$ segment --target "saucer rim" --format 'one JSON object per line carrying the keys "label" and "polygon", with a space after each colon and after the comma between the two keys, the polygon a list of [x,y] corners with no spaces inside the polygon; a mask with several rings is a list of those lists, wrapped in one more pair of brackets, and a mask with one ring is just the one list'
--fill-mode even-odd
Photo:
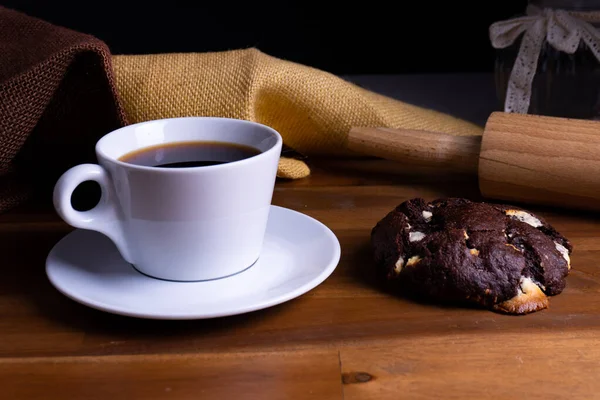
{"label": "saucer rim", "polygon": [[[78,227],[62,237],[52,248],[47,255],[45,265],[46,276],[54,288],[64,296],[87,307],[112,314],[133,318],[163,320],[188,320],[211,319],[244,314],[272,307],[284,303],[301,296],[322,284],[336,269],[341,258],[341,245],[335,233],[325,224],[313,217],[296,210],[276,205],[270,205],[271,209],[277,209],[284,213],[294,214],[299,217],[307,219],[312,223],[320,226],[330,243],[331,251],[330,259],[324,265],[320,272],[313,277],[310,281],[282,295],[273,297],[247,306],[223,311],[207,311],[194,314],[189,312],[183,313],[170,313],[166,314],[132,311],[126,308],[118,307],[69,292],[62,287],[55,279],[51,271],[52,267],[50,261],[62,243],[78,231],[84,231]],[[166,283],[201,285],[207,282],[179,282],[167,281]],[[142,274],[130,265],[134,271],[148,279],[157,279]],[[226,280],[232,277],[225,277],[220,279]]]}

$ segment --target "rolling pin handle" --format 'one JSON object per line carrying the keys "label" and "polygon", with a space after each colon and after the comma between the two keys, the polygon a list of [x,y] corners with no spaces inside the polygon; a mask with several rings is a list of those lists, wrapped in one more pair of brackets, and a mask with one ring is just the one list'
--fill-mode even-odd
{"label": "rolling pin handle", "polygon": [[482,136],[459,136],[427,131],[417,130],[365,127],[353,127],[350,131],[348,137],[348,148],[352,151],[365,155],[374,156],[398,162],[409,167],[431,167],[451,173],[463,173],[477,175]]}

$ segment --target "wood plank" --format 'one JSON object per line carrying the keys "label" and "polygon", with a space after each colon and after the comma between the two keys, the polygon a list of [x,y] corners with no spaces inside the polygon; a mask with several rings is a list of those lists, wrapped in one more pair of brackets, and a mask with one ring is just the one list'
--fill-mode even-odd
{"label": "wood plank", "polygon": [[311,169],[311,175],[305,178],[297,180],[278,180],[278,185],[286,187],[323,187],[342,186],[391,185],[406,184],[411,182],[426,183],[434,183],[440,186],[450,187],[460,183],[463,187],[468,186],[477,187],[477,178],[470,174],[458,174],[434,167],[433,168],[421,166],[407,165],[400,162],[379,159],[370,157],[342,158],[325,158],[313,157],[305,160]]}
{"label": "wood plank", "polygon": [[591,399],[600,397],[600,381],[596,378],[600,373],[600,340],[596,332],[581,331],[576,333],[554,330],[534,335],[508,333],[476,335],[470,334],[398,338],[384,346],[359,346],[342,350],[341,355],[345,400],[379,400],[405,398],[418,399],[457,399],[480,398],[501,400],[524,397],[530,399]]}
{"label": "wood plank", "polygon": [[[369,274],[371,263],[368,241],[371,219],[377,219],[376,211],[369,211],[369,203],[360,199],[358,211],[344,210],[346,217],[357,213],[354,223],[323,214],[326,223],[333,226],[342,243],[342,259],[335,273],[321,285],[305,295],[282,305],[253,313],[215,320],[197,321],[150,321],[127,318],[96,311],[67,299],[51,287],[44,274],[45,253],[63,233],[44,232],[0,234],[0,248],[6,271],[0,283],[0,338],[0,356],[7,357],[132,354],[178,353],[296,349],[352,345],[359,341],[384,342],[396,336],[445,335],[466,332],[520,332],[531,334],[547,329],[580,330],[600,327],[600,253],[597,249],[598,233],[589,219],[560,219],[559,224],[572,234],[576,250],[573,256],[573,270],[564,293],[551,299],[550,309],[521,318],[498,315],[484,310],[458,309],[430,304],[418,304],[384,292]],[[35,251],[20,252],[16,245],[35,243]],[[315,197],[330,193],[328,189],[316,191]]]}
{"label": "wood plank", "polygon": [[332,400],[341,398],[341,383],[338,353],[334,351],[311,353],[304,352],[200,355],[79,357],[60,358],[0,359],[0,384],[3,399],[79,399],[94,400],[143,399],[147,400],[168,398],[177,399],[321,399]]}
{"label": "wood plank", "polygon": [[396,336],[446,335],[464,332],[488,333],[493,332],[518,332],[532,334],[549,329],[574,330],[598,328],[600,324],[598,289],[598,280],[594,275],[575,272],[565,293],[552,299],[550,309],[523,318],[500,315],[483,310],[459,309],[416,303],[390,295],[369,286],[341,270],[340,274],[305,296],[280,306],[250,314],[216,320],[198,321],[149,321],[125,318],[96,311],[75,303],[50,290],[37,294],[41,302],[5,314],[4,322],[0,326],[0,352],[3,356],[62,355],[151,354],[162,353],[237,351],[244,352],[260,349],[311,348],[352,345],[360,341],[384,342]]}
{"label": "wood plank", "polygon": [[149,321],[117,316],[87,308],[62,296],[47,281],[44,270],[45,256],[50,249],[70,228],[50,212],[36,209],[30,215],[23,209],[0,216],[0,253],[3,257],[3,276],[0,282],[0,357],[141,355],[194,353],[215,354],[226,352],[251,353],[261,351],[343,349],[360,344],[383,346],[394,338],[446,337],[469,333],[481,335],[483,341],[487,335],[500,333],[530,335],[556,330],[572,333],[600,329],[600,227],[598,216],[579,212],[540,208],[534,209],[574,242],[575,248],[572,258],[573,269],[564,293],[551,299],[550,309],[520,318],[495,314],[485,310],[452,308],[433,304],[418,304],[383,291],[370,274],[372,262],[369,246],[370,229],[383,215],[400,202],[416,195],[430,199],[439,196],[476,192],[476,186],[458,178],[441,181],[436,177],[360,171],[366,165],[349,163],[322,164],[312,177],[313,182],[278,182],[273,203],[303,212],[320,220],[334,230],[342,245],[341,261],[334,274],[321,285],[303,296],[281,305],[249,314],[206,321]]}

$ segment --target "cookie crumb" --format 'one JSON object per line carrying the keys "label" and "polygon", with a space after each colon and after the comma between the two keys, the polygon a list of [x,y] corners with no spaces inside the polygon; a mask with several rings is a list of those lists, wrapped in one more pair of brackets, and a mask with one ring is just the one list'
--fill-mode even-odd
{"label": "cookie crumb", "polygon": [[406,264],[407,267],[416,265],[422,259],[421,257],[417,255],[418,256],[413,256],[409,258],[408,262]]}
{"label": "cookie crumb", "polygon": [[517,251],[521,252],[522,253],[523,251],[512,244],[508,243],[506,243],[506,247],[507,246],[511,247]]}

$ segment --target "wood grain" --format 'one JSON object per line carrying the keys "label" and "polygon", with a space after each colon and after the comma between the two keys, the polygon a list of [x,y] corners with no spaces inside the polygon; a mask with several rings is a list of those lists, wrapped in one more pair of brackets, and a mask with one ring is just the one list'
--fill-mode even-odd
{"label": "wood grain", "polygon": [[481,142],[481,136],[459,136],[419,130],[398,129],[371,127],[353,127],[348,134],[347,146],[351,150],[361,154],[376,156],[388,160],[393,160],[401,163],[406,167],[426,167],[458,173],[477,174],[478,164]]}
{"label": "wood grain", "polygon": [[60,358],[0,359],[0,383],[2,398],[14,400],[21,399],[29,400],[55,398],[60,399],[112,400],[125,399],[258,399],[319,399],[328,400],[341,399],[341,389],[339,381],[339,359],[337,351],[316,353],[279,353],[200,355],[78,357]]}
{"label": "wood grain", "polygon": [[516,334],[487,334],[484,340],[478,335],[448,335],[444,337],[420,337],[394,341],[383,347],[372,346],[347,349],[341,353],[343,376],[363,375],[363,382],[344,383],[344,400],[371,400],[393,398],[429,399],[456,399],[481,398],[499,400],[518,398],[537,399],[551,399],[598,398],[600,394],[600,381],[596,378],[600,372],[600,341],[596,334],[588,332],[566,333],[558,331],[542,333],[532,336]]}
{"label": "wood grain", "polygon": [[562,118],[535,115],[495,112],[490,115],[485,126],[483,136],[457,136],[425,131],[368,127],[355,127],[350,130],[348,138],[348,148],[358,153],[395,161],[409,171],[424,169],[434,174],[462,173],[478,175],[481,195],[488,199],[510,201],[528,204],[600,211],[600,122],[587,120]]}
{"label": "wood grain", "polygon": [[[0,385],[11,389],[12,398],[120,398],[217,398],[340,398],[353,399],[440,398],[440,392],[450,396],[502,398],[526,395],[535,398],[537,393],[523,392],[528,380],[549,398],[574,397],[595,398],[599,390],[590,375],[597,372],[592,360],[600,364],[597,339],[600,333],[600,219],[595,213],[538,206],[531,208],[572,240],[575,249],[571,259],[573,268],[564,293],[552,298],[548,310],[520,317],[502,315],[484,310],[417,303],[384,291],[373,277],[368,234],[375,223],[400,202],[418,195],[428,200],[444,196],[461,196],[480,200],[476,178],[451,176],[441,181],[438,176],[412,174],[394,169],[395,163],[381,160],[309,160],[313,176],[303,181],[278,181],[273,203],[300,211],[325,223],[337,234],[342,246],[341,261],[331,277],[315,289],[298,298],[272,308],[233,317],[193,321],[155,321],[121,317],[88,308],[62,296],[49,284],[44,271],[45,258],[52,246],[70,230],[48,206],[29,205],[0,216],[0,250],[4,272],[0,284]],[[505,368],[519,364],[515,354],[532,367],[518,373]],[[402,366],[412,363],[420,367],[402,373]],[[578,349],[586,353],[580,362]]]}
{"label": "wood grain", "polygon": [[482,142],[479,166],[480,189],[484,197],[502,200],[600,211],[600,122],[532,115],[493,113],[488,120]]}

